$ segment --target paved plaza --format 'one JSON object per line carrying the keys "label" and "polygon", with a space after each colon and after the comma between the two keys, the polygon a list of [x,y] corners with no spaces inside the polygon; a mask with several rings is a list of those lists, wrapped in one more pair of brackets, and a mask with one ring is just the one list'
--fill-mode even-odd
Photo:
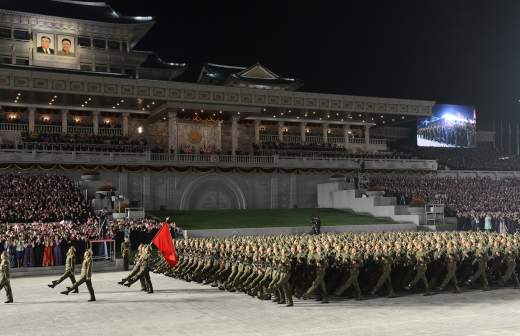
{"label": "paved plaza", "polygon": [[94,303],[87,303],[88,295],[84,287],[80,289],[80,294],[60,295],[59,291],[64,289],[63,283],[58,289],[50,289],[45,285],[56,277],[30,277],[11,279],[16,302],[12,305],[0,304],[0,328],[5,335],[184,335],[196,336],[269,335],[433,335],[520,335],[520,290],[502,289],[488,292],[472,291],[457,295],[449,293],[425,297],[418,295],[389,299],[384,298],[361,301],[347,300],[333,301],[329,304],[321,304],[314,301],[295,301],[295,306],[291,308],[255,299],[243,294],[223,292],[207,286],[175,280],[155,274],[151,276],[157,293],[151,295],[139,291],[139,284],[129,289],[115,284],[125,273],[94,273],[93,283],[98,301]]}

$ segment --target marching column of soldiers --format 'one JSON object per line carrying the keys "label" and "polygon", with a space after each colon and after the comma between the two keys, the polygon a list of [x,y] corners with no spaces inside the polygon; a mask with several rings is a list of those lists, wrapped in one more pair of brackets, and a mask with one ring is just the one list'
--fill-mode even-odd
{"label": "marching column of soldiers", "polygon": [[417,135],[424,139],[438,142],[459,147],[470,147],[475,145],[476,133],[474,125],[465,123],[463,124],[455,124],[450,127],[446,127],[441,121],[440,123],[431,124],[417,129]]}
{"label": "marching column of soldiers", "polygon": [[330,295],[353,297],[360,300],[370,296],[386,295],[392,297],[405,293],[421,292],[425,295],[450,289],[459,294],[462,285],[469,288],[488,290],[492,287],[512,285],[516,288],[520,287],[517,273],[520,243],[520,235],[514,235],[480,232],[447,232],[437,233],[415,232],[398,232],[393,233],[356,233],[336,234],[188,239],[176,241],[176,247],[179,257],[179,264],[173,269],[160,257],[155,260],[153,271],[172,277],[201,283],[232,292],[242,292],[262,300],[272,300],[280,304],[293,305],[293,297],[307,299],[313,298],[324,303],[329,301]]}

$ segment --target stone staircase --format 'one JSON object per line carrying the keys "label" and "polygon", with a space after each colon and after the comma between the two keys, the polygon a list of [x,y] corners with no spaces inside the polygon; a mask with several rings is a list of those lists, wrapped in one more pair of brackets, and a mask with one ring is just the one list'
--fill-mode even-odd
{"label": "stone staircase", "polygon": [[425,225],[425,216],[423,208],[411,208],[407,206],[397,205],[397,201],[395,197],[383,197],[380,192],[373,192],[360,189],[356,189],[351,185],[341,182],[332,182],[318,185],[318,208],[331,208],[343,210],[350,210],[359,213],[367,213],[373,216],[390,218],[399,223],[413,223],[416,225]]}

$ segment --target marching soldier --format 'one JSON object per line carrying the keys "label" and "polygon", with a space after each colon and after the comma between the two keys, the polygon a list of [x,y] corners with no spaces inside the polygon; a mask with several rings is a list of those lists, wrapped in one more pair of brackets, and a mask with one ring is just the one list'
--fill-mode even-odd
{"label": "marching soldier", "polygon": [[124,239],[123,243],[121,245],[121,253],[123,260],[124,271],[128,271],[129,269],[130,246],[130,240],[128,236],[125,236]]}
{"label": "marching soldier", "polygon": [[144,280],[147,293],[151,294],[154,292],[149,273],[150,267],[150,255],[151,251],[149,246],[144,246],[142,254],[140,258],[140,263],[138,271],[134,276],[128,279],[124,285],[129,287],[138,280]]}
{"label": "marching soldier", "polygon": [[79,286],[85,283],[88,289],[90,296],[89,302],[97,301],[96,300],[91,280],[92,274],[92,250],[89,249],[85,251],[84,255],[84,259],[82,265],[80,277],[78,281],[71,287],[67,287],[66,291],[61,292],[61,294],[68,295],[72,291],[77,290]]}
{"label": "marching soldier", "polygon": [[5,288],[7,300],[3,303],[13,303],[13,297],[11,288],[10,283],[9,260],[8,259],[7,254],[4,250],[1,255],[0,268],[0,289],[1,291],[4,287]]}
{"label": "marching soldier", "polygon": [[[55,287],[67,278],[71,280],[73,286],[76,282],[74,274],[74,271],[76,250],[74,246],[71,246],[68,251],[66,257],[65,268],[65,272],[58,280],[54,280],[51,284],[48,284],[48,287],[53,288]],[[74,291],[74,293],[79,293],[77,287]]]}

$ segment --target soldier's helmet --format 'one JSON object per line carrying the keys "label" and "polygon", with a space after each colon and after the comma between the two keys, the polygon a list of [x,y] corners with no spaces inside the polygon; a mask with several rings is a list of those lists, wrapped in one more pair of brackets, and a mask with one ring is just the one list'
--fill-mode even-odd
{"label": "soldier's helmet", "polygon": [[68,251],[68,252],[73,254],[76,253],[76,250],[74,246],[71,246]]}
{"label": "soldier's helmet", "polygon": [[93,253],[94,252],[90,249],[87,249],[84,254],[86,258],[87,257],[92,257]]}

